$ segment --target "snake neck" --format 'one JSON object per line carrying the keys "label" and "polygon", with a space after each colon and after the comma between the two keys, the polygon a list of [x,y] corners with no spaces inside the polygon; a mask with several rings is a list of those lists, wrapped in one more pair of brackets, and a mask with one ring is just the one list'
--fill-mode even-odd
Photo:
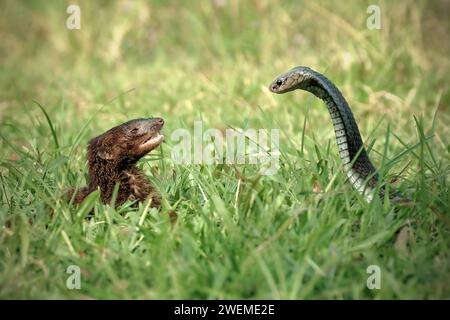
{"label": "snake neck", "polygon": [[[298,88],[310,92],[325,102],[332,120],[336,138],[337,145],[344,169],[349,181],[355,189],[363,195],[368,202],[372,201],[373,197],[374,189],[378,181],[378,175],[374,167],[369,158],[363,143],[359,129],[349,106],[342,94],[332,82],[322,75],[311,70],[311,74],[309,78],[299,83]],[[380,188],[380,195],[384,196],[384,188]]]}

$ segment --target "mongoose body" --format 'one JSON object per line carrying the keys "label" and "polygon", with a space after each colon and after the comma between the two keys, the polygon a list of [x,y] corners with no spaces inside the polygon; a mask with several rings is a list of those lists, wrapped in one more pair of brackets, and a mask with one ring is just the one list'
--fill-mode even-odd
{"label": "mongoose body", "polygon": [[[119,183],[118,193],[115,202],[116,206],[120,205],[129,200],[145,201],[146,199],[151,198],[151,207],[160,207],[161,203],[161,198],[158,192],[148,180],[143,171],[135,165],[145,155],[157,147],[163,142],[164,138],[160,131],[164,124],[164,120],[160,118],[149,118],[132,120],[115,127],[92,139],[89,143],[87,152],[87,156],[89,168],[89,181],[88,186],[80,189],[74,196],[74,203],[80,203],[93,191],[100,189],[101,197],[102,202],[109,204],[111,202],[115,185]],[[73,196],[74,189],[69,194],[70,200]]]}

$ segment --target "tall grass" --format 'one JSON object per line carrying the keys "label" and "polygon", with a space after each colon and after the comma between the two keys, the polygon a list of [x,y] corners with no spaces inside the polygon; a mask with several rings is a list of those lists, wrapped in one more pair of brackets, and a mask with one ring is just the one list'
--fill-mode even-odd
{"label": "tall grass", "polygon": [[[164,1],[81,1],[81,30],[66,30],[66,1],[2,1],[0,5],[0,53],[2,57],[0,104],[0,298],[246,298],[321,299],[450,298],[449,185],[449,65],[447,36],[449,29],[446,1],[378,2],[382,12],[382,30],[366,29],[368,2],[352,1],[338,6],[332,1],[216,1],[207,2]],[[78,208],[61,200],[66,189],[86,184],[85,148],[88,139],[128,119],[158,115],[165,119],[167,143],[139,163],[164,196],[164,208],[160,213],[143,202],[137,209],[126,204],[116,209],[102,204],[95,192]],[[331,121],[322,102],[303,92],[275,97],[266,88],[275,76],[296,65],[306,65],[326,74],[342,90],[354,112],[373,161],[384,176],[416,203],[396,211],[389,202],[376,200],[368,205],[346,182],[335,145]],[[179,165],[172,162],[170,133],[179,127],[193,131],[193,122],[202,118],[205,128],[280,128],[280,169],[275,176],[261,176],[253,165]],[[379,265],[382,272],[381,290],[369,290],[366,285],[369,265]],[[76,265],[82,270],[80,291],[66,288],[67,266]],[[174,207],[179,215],[174,226],[166,213]]]}

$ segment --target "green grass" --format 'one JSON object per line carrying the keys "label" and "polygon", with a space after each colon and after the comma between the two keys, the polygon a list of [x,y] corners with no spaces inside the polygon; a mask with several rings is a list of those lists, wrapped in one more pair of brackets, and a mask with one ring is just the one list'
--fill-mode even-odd
{"label": "green grass", "polygon": [[[0,298],[74,298],[79,299],[140,298],[151,299],[170,298],[367,299],[450,298],[449,131],[450,77],[448,5],[446,1],[379,1],[382,12],[382,30],[367,30],[366,23],[368,2],[353,1],[337,6],[333,1],[313,2],[232,1],[175,2],[81,1],[81,30],[70,31],[65,28],[67,4],[63,1],[2,1],[0,5],[0,54],[2,58],[0,73]],[[95,193],[79,208],[67,205],[60,197],[67,188],[86,184],[85,149],[88,139],[128,119],[158,115],[165,119],[166,144],[139,163],[165,197],[165,207],[161,213],[142,204],[137,210],[125,205],[116,209],[100,204]],[[277,75],[296,65],[306,65],[326,74],[341,89],[352,108],[373,161],[387,179],[398,178],[394,185],[416,202],[414,207],[395,211],[388,201],[367,203],[346,183],[335,144],[331,122],[324,104],[310,94],[297,92],[279,97],[268,92],[267,86]],[[260,176],[256,165],[175,165],[171,159],[170,132],[181,127],[193,131],[193,122],[202,118],[205,128],[280,128],[280,170],[273,176]],[[82,271],[80,291],[66,289],[67,266],[78,265]],[[368,265],[381,266],[381,290],[369,290],[366,286]],[[175,206],[179,219],[173,227],[166,212]],[[85,218],[92,207],[96,211],[93,219]]]}

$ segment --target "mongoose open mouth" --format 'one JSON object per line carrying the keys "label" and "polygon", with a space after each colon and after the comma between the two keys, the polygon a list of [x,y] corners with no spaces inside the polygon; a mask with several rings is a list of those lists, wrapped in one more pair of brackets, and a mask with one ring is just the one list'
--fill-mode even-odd
{"label": "mongoose open mouth", "polygon": [[142,149],[146,150],[150,150],[155,148],[161,144],[164,140],[164,135],[158,132],[156,135],[152,135],[139,146]]}

